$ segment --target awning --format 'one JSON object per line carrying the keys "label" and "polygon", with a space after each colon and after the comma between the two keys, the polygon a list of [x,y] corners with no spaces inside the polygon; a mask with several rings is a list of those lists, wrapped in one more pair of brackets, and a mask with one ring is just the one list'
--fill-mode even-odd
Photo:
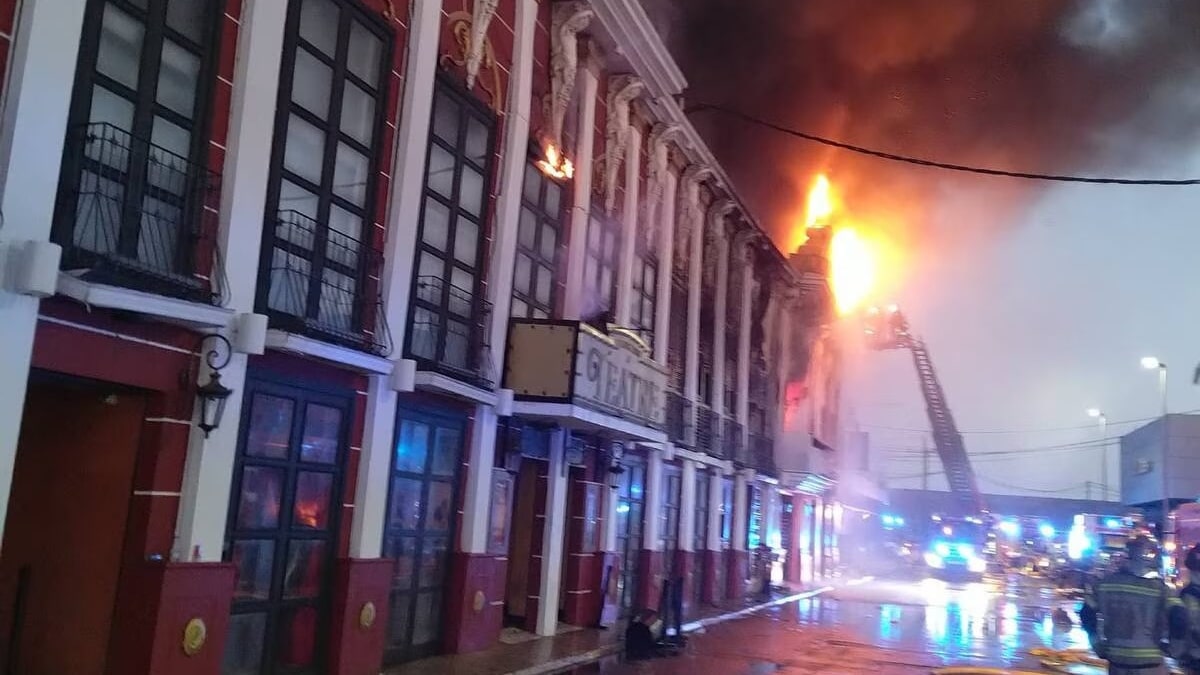
{"label": "awning", "polygon": [[553,422],[564,428],[600,434],[613,440],[628,440],[652,443],[666,443],[668,439],[665,432],[581,406],[568,403],[556,403],[518,400],[513,402],[513,417],[535,418]]}

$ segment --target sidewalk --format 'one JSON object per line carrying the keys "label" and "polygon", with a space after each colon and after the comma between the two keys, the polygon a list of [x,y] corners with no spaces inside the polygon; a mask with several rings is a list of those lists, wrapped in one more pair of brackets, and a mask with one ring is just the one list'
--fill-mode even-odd
{"label": "sidewalk", "polygon": [[[519,644],[504,644],[471,654],[437,656],[401,665],[385,671],[384,675],[547,675],[595,661],[620,652],[623,626],[605,630],[585,629],[553,637],[540,638]],[[772,599],[764,602],[746,597],[740,607],[733,606],[705,608],[701,617],[681,626],[685,634],[767,608],[819,595],[833,590],[836,585],[856,585],[866,579],[813,587],[776,589]]]}

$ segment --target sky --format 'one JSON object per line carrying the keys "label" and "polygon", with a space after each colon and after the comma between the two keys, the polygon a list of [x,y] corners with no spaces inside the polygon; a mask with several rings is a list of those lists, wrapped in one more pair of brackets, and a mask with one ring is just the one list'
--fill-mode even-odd
{"label": "sky", "polygon": [[[816,172],[828,172],[854,226],[886,242],[891,252],[874,299],[902,304],[917,334],[925,338],[984,492],[1099,497],[1102,459],[1099,429],[1084,411],[1100,407],[1110,419],[1109,483],[1118,486],[1117,436],[1160,412],[1156,375],[1140,368],[1139,358],[1153,354],[1167,364],[1171,412],[1200,411],[1200,388],[1191,383],[1200,358],[1199,188],[1045,184],[957,174],[855,156],[745,125],[708,110],[692,116],[750,208],[783,249],[789,246],[807,186]],[[1151,0],[643,0],[690,80],[685,104],[718,104],[804,131],[879,149],[964,164],[1034,172],[1154,178],[1200,177],[1200,4]],[[893,487],[921,487],[919,450],[928,425],[912,362],[906,352],[872,352],[849,346],[844,423],[867,430]],[[945,487],[935,474],[928,486]]]}

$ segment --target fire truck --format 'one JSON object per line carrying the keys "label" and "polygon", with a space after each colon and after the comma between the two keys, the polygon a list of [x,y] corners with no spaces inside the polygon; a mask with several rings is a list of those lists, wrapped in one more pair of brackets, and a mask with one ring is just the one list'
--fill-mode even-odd
{"label": "fire truck", "polygon": [[1058,580],[1060,586],[1080,588],[1087,577],[1101,575],[1112,569],[1119,561],[1130,538],[1139,534],[1147,534],[1148,530],[1141,516],[1136,514],[1118,515],[1088,514],[1075,514],[1067,540],[1067,552],[1068,564],[1061,572]]}
{"label": "fire truck", "polygon": [[1185,503],[1176,508],[1171,517],[1174,521],[1172,529],[1174,534],[1164,545],[1170,561],[1176,571],[1185,569],[1184,560],[1189,550],[1200,543],[1200,503]]}

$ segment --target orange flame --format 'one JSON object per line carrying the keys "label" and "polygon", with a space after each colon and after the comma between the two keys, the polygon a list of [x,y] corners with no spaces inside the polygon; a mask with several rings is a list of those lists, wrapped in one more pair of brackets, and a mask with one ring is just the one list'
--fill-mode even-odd
{"label": "orange flame", "polygon": [[819,174],[815,179],[807,197],[805,213],[805,229],[812,229],[826,226],[835,209],[830,182],[824,174]]}
{"label": "orange flame", "polygon": [[565,158],[554,144],[547,142],[544,150],[545,158],[537,161],[536,164],[541,171],[547,175],[560,180],[573,178],[574,170],[573,164],[570,160]]}
{"label": "orange flame", "polygon": [[837,311],[841,315],[849,314],[864,305],[876,290],[881,262],[880,242],[861,233],[861,228],[856,228],[846,216],[836,193],[827,176],[820,174],[815,178],[807,195],[805,207],[805,240],[808,230],[831,227],[833,231],[829,246],[829,282],[833,292]]}

